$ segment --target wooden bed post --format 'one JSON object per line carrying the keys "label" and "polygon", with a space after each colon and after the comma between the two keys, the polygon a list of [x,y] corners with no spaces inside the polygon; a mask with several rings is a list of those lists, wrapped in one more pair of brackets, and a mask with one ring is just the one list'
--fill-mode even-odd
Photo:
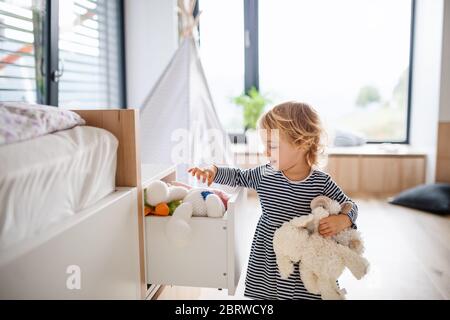
{"label": "wooden bed post", "polygon": [[86,121],[86,125],[104,129],[112,133],[119,141],[117,156],[116,187],[136,187],[138,194],[138,224],[140,279],[140,290],[142,299],[146,299],[147,285],[145,267],[145,243],[144,224],[143,199],[141,179],[141,172],[139,122],[139,110],[133,109],[110,109],[106,110],[71,110],[78,114]]}

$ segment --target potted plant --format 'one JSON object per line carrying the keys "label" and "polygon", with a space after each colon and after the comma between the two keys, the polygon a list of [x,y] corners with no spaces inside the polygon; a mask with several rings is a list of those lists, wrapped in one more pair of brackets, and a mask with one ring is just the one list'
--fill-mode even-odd
{"label": "potted plant", "polygon": [[254,86],[246,93],[244,93],[239,96],[233,98],[233,101],[235,104],[243,107],[243,118],[245,142],[246,144],[249,140],[248,136],[254,136],[256,127],[256,122],[263,112],[265,107],[270,101],[267,97],[263,96]]}

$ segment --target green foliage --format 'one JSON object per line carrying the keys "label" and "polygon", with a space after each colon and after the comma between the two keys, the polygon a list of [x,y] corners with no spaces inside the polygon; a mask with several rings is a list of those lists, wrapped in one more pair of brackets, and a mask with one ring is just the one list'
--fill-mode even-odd
{"label": "green foliage", "polygon": [[169,209],[169,214],[170,216],[173,215],[173,214],[176,209],[182,202],[182,200],[175,200],[173,201],[172,201],[168,203]]}
{"label": "green foliage", "polygon": [[258,119],[264,110],[264,107],[271,101],[265,97],[254,87],[252,87],[247,94],[243,94],[232,99],[235,104],[243,107],[243,113],[245,130],[250,129],[256,129],[256,123]]}
{"label": "green foliage", "polygon": [[373,102],[378,102],[382,99],[381,98],[380,94],[377,88],[372,86],[365,86],[360,89],[358,96],[356,100],[356,105],[363,107]]}

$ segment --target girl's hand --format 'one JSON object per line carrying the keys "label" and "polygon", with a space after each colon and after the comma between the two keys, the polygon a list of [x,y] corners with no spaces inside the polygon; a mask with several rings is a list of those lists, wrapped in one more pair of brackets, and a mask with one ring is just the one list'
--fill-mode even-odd
{"label": "girl's hand", "polygon": [[201,169],[197,167],[191,168],[187,171],[192,174],[191,175],[196,177],[198,180],[202,180],[204,184],[207,180],[207,185],[210,186],[214,180],[215,176],[217,172],[217,168],[215,166],[211,166],[211,168],[209,169]]}
{"label": "girl's hand", "polygon": [[331,215],[327,217],[320,220],[319,225],[319,233],[324,237],[331,237],[335,235],[346,228],[351,226],[352,224],[350,218],[345,214],[340,214],[336,215]]}

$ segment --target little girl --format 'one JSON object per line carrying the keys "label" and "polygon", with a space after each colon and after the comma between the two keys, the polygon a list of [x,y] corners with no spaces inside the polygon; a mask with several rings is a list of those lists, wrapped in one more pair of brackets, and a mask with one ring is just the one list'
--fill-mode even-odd
{"label": "little girl", "polygon": [[[272,242],[275,230],[285,222],[297,216],[311,214],[310,201],[317,196],[324,195],[340,202],[351,201],[334,182],[328,174],[316,169],[321,146],[322,130],[319,117],[313,108],[304,103],[288,102],[276,106],[261,116],[258,122],[258,127],[268,134],[262,136],[270,163],[249,169],[240,169],[213,165],[208,169],[192,168],[187,171],[209,185],[213,182],[233,186],[240,186],[257,190],[260,201],[262,212],[256,228],[251,248],[245,285],[245,296],[258,299],[320,299],[320,295],[311,294],[304,287],[299,274],[299,264],[295,264],[294,273],[287,279],[283,279],[279,274]],[[342,214],[327,217],[320,221],[319,231],[322,236],[329,237],[348,227],[356,228],[357,207],[355,203],[348,215]],[[278,133],[278,139],[273,139],[273,132]]]}

